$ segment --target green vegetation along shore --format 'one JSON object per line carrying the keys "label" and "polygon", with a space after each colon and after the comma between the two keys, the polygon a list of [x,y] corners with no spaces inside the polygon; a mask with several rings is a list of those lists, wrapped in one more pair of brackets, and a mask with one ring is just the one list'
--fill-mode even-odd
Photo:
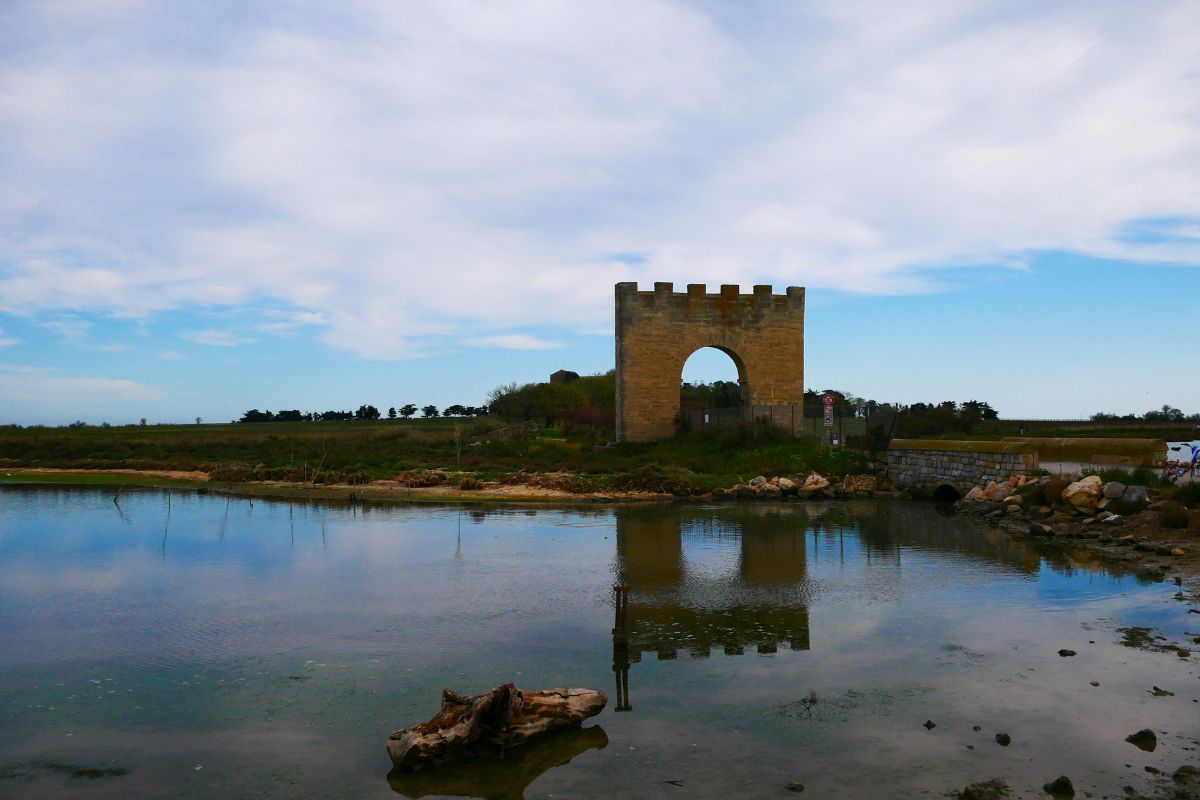
{"label": "green vegetation along shore", "polygon": [[12,472],[30,468],[204,473],[219,482],[271,481],[314,484],[365,484],[427,470],[445,470],[494,482],[519,473],[566,472],[577,477],[577,490],[658,491],[691,494],[737,483],[761,474],[795,474],[815,470],[834,477],[868,470],[867,453],[844,448],[827,448],[778,434],[769,428],[752,426],[705,435],[686,435],[655,443],[598,444],[588,438],[565,437],[560,430],[508,425],[491,417],[467,420],[438,419],[397,421],[56,428],[0,428],[0,471]]}

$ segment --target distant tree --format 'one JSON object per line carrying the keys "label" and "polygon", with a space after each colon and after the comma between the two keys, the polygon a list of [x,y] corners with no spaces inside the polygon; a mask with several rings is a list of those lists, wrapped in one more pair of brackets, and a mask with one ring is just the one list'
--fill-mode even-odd
{"label": "distant tree", "polygon": [[67,426],[69,428],[85,428],[90,426],[84,421],[80,420],[76,420]]}
{"label": "distant tree", "polygon": [[274,415],[269,411],[260,411],[257,409],[251,409],[244,413],[241,419],[238,420],[239,423],[253,423],[268,422],[274,420]]}
{"label": "distant tree", "polygon": [[427,418],[434,418],[439,416],[438,408],[434,405],[428,405],[421,408],[423,416]]}
{"label": "distant tree", "polygon": [[147,426],[147,419],[143,417],[143,418],[140,419],[140,426]]}
{"label": "distant tree", "polygon": [[1179,409],[1164,404],[1160,410],[1146,412],[1143,416],[1146,421],[1167,422],[1179,422],[1185,419],[1184,413]]}
{"label": "distant tree", "polygon": [[354,414],[354,419],[361,421],[365,421],[378,420],[381,415],[378,409],[372,405],[363,405],[358,408]]}
{"label": "distant tree", "polygon": [[396,407],[389,407],[387,416],[390,420],[394,420],[397,416]]}
{"label": "distant tree", "polygon": [[196,418],[195,416],[195,424],[199,425],[202,421],[201,417],[197,416]]}
{"label": "distant tree", "polygon": [[460,404],[455,404],[446,408],[443,412],[443,416],[467,416],[467,409]]}
{"label": "distant tree", "polygon": [[409,403],[402,406],[398,411],[403,418],[408,419],[414,415],[417,410],[417,405]]}
{"label": "distant tree", "polygon": [[304,420],[304,414],[297,409],[291,410],[279,410],[274,416],[274,421],[285,422],[298,422]]}

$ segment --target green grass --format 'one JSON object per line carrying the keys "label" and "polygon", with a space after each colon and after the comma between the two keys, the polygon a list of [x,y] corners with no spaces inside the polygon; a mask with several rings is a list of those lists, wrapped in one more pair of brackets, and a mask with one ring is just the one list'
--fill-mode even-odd
{"label": "green grass", "polygon": [[[582,474],[601,488],[661,489],[672,487],[701,491],[764,475],[803,475],[812,469],[834,477],[866,470],[865,455],[847,448],[825,448],[762,428],[686,435],[660,442],[599,446],[604,437],[566,438],[558,430],[511,442],[498,441],[489,434],[506,424],[496,419],[154,426],[99,428],[0,428],[0,475],[26,467],[87,469],[200,470],[231,482],[261,478],[302,481],[360,483],[415,469],[469,470],[483,479],[496,479],[520,470],[540,472],[564,471]],[[44,482],[134,484],[132,476],[93,475],[34,478]],[[154,478],[155,486],[168,481]]]}

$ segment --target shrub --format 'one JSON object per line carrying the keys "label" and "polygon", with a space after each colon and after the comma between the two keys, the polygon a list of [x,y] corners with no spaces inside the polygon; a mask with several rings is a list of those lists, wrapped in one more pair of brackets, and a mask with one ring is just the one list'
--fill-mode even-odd
{"label": "shrub", "polygon": [[418,469],[400,473],[396,476],[395,480],[405,486],[413,488],[422,488],[440,485],[446,483],[448,479],[446,473],[440,470],[430,470]]}
{"label": "shrub", "polygon": [[1173,500],[1181,504],[1191,508],[1196,508],[1200,507],[1200,482],[1191,482],[1176,487],[1173,491],[1172,496]]}
{"label": "shrub", "polygon": [[690,471],[677,468],[665,468],[656,464],[650,464],[637,467],[629,472],[616,476],[612,482],[613,488],[622,491],[640,491],[672,494],[679,496],[686,496],[698,493],[699,490],[694,481],[694,476]]}
{"label": "shrub", "polygon": [[476,475],[462,475],[457,481],[457,487],[461,490],[470,491],[474,491],[482,489],[484,484]]}
{"label": "shrub", "polygon": [[1177,503],[1168,501],[1161,506],[1158,511],[1159,525],[1165,528],[1186,528],[1188,525],[1188,515],[1185,509]]}

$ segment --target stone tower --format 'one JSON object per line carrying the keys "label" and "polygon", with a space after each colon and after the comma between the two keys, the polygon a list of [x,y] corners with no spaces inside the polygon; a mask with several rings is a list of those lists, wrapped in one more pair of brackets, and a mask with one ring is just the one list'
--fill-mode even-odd
{"label": "stone tower", "polygon": [[670,437],[675,431],[675,418],[680,409],[680,386],[683,366],[692,353],[706,346],[722,350],[735,362],[746,405],[803,404],[804,330],[805,290],[801,287],[788,287],[785,294],[775,295],[770,285],[755,285],[752,294],[742,296],[738,285],[722,285],[718,294],[707,294],[705,284],[688,284],[686,293],[674,293],[672,283],[654,283],[654,291],[639,291],[635,282],[616,283],[616,437],[618,441],[643,441]]}

